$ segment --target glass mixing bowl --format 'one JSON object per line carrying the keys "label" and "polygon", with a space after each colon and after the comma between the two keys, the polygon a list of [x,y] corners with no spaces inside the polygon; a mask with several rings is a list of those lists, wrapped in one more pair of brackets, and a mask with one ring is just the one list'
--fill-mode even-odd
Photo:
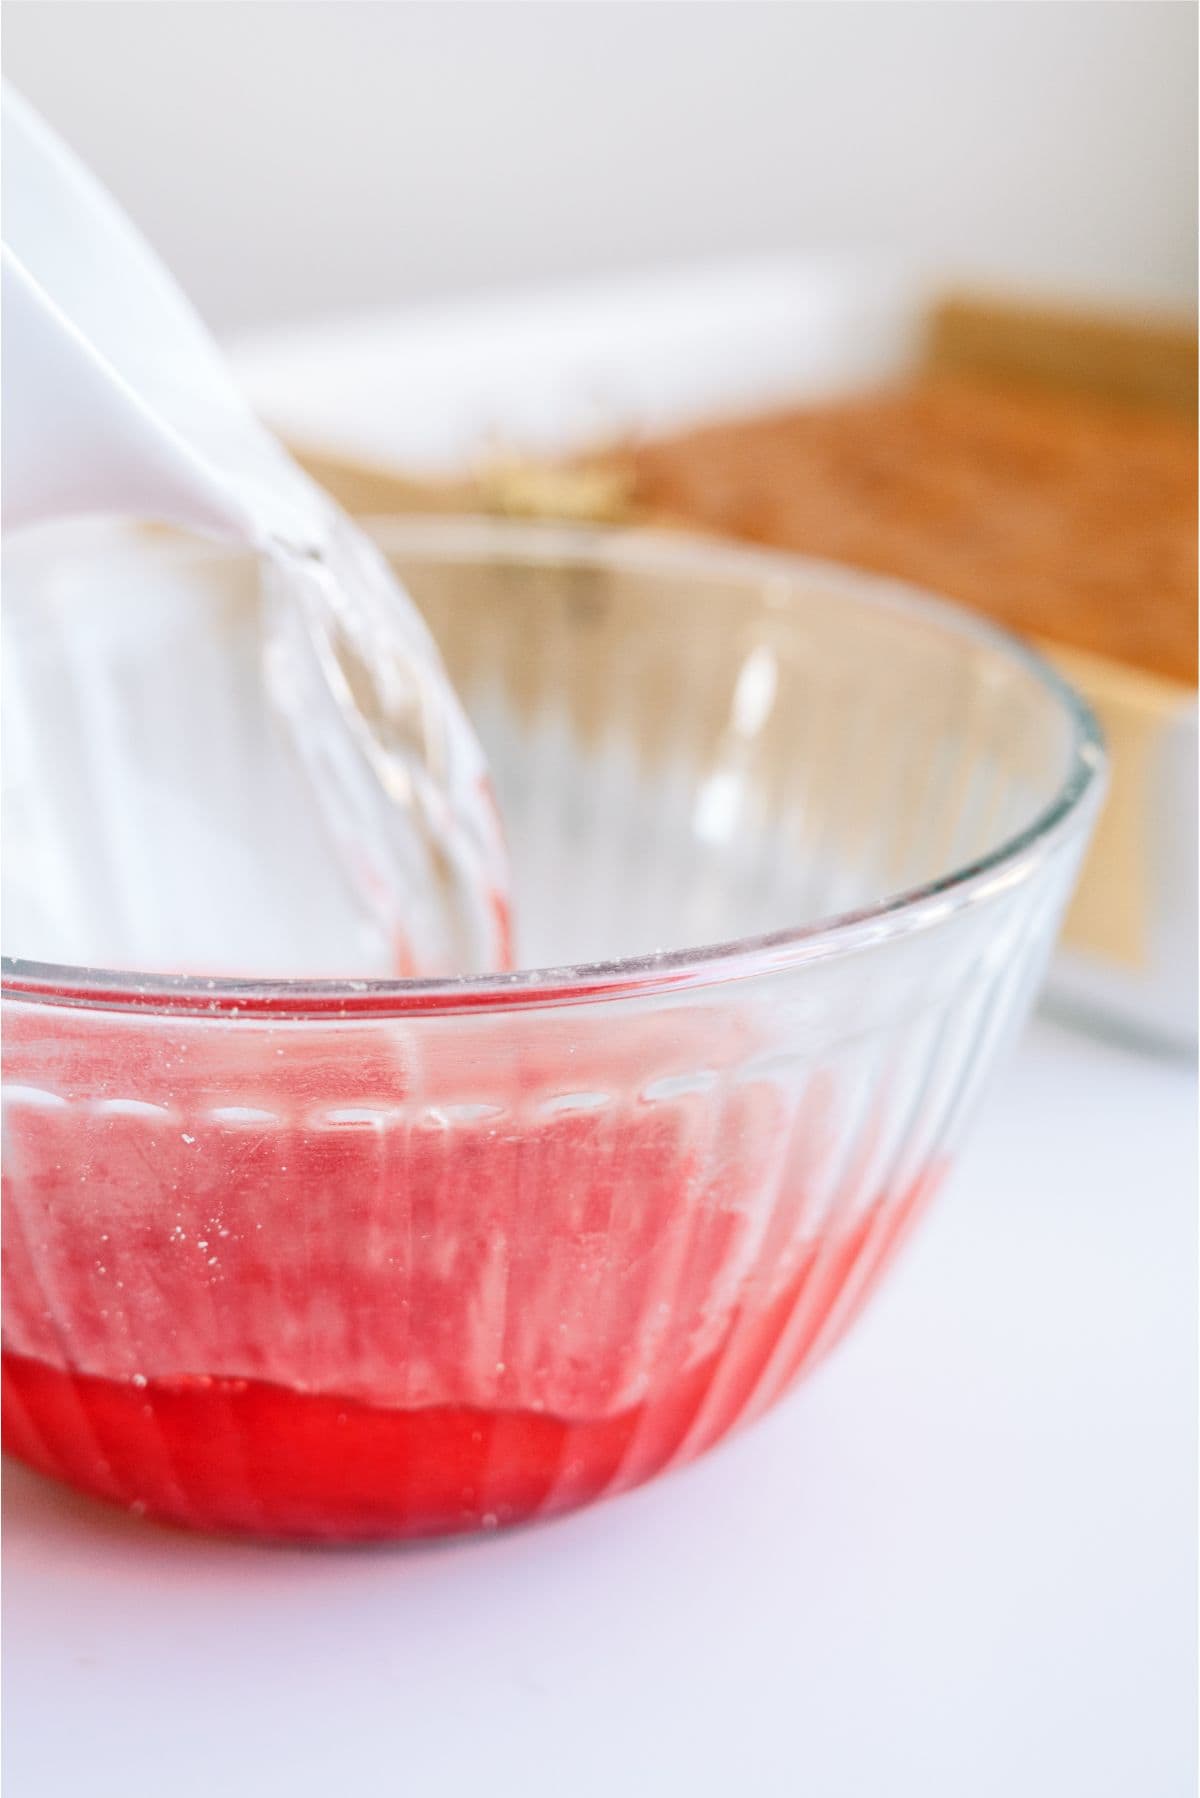
{"label": "glass mixing bowl", "polygon": [[[92,634],[85,701],[116,694],[100,754],[76,684],[56,708],[72,724],[19,815],[92,821],[85,851],[59,862],[58,942],[154,939],[192,975],[7,961],[4,998],[4,1422],[7,1447],[35,1468],[136,1511],[204,1529],[330,1540],[473,1531],[563,1512],[684,1463],[775,1402],[848,1328],[948,1166],[982,1082],[1034,993],[1100,799],[1103,760],[1092,716],[1041,659],[983,622],[894,585],[826,566],[681,538],[446,520],[384,522],[376,532],[431,624],[488,750],[514,853],[520,972],[458,982],[220,976],[195,948],[233,881],[193,845],[216,841],[203,795],[220,743],[196,722],[198,669],[182,624],[198,592],[255,642],[254,572],[222,551],[156,537],[133,552],[104,539],[23,568],[16,615],[78,590],[81,620],[96,579],[146,590],[145,628]],[[325,967],[338,942],[337,903],[307,904],[330,870],[314,868],[254,919],[255,940]],[[278,795],[244,753],[213,802],[278,835]],[[123,746],[167,781],[143,817],[105,788]],[[183,868],[156,886],[143,840],[183,808]],[[50,826],[30,865],[79,835]],[[61,665],[34,666],[48,708]]]}

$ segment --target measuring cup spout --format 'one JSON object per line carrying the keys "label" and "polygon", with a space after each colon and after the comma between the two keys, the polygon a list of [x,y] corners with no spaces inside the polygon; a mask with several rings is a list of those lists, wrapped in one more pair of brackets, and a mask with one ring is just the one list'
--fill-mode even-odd
{"label": "measuring cup spout", "polygon": [[252,416],[211,336],[170,275],[108,194],[25,102],[6,87],[2,100],[4,440],[3,500],[6,528],[75,513],[108,513],[159,520],[258,547],[275,540],[303,549],[319,547],[321,510],[315,488]]}

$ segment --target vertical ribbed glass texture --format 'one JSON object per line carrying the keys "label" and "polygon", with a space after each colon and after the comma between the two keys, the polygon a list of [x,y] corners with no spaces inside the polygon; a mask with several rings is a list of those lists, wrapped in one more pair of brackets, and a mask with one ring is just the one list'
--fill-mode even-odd
{"label": "vertical ribbed glass texture", "polygon": [[[687,1460],[774,1402],[851,1324],[949,1164],[980,1087],[1035,991],[1099,800],[1101,757],[1090,718],[1041,663],[986,627],[874,580],[721,546],[517,526],[417,521],[383,526],[382,537],[431,624],[488,749],[517,869],[518,966],[543,972],[446,986],[302,979],[271,984],[9,964],[5,1003],[4,1292],[6,1442],[31,1465],[126,1506],[195,1527],[331,1540],[483,1529],[566,1510]],[[156,732],[181,790],[204,793],[204,734],[185,698],[168,612],[160,622],[162,685],[122,689],[104,766],[89,767],[85,746],[55,774],[60,813],[104,812],[113,757],[144,755]],[[168,966],[179,881],[129,891],[127,862],[98,832],[72,889],[69,855],[59,919],[98,913],[115,946],[149,929]],[[201,582],[241,596],[253,640],[254,585],[217,552],[170,549]],[[236,801],[274,827],[248,765]],[[226,740],[251,742],[259,723],[241,718]],[[54,859],[53,822],[30,852]],[[299,940],[282,905],[279,941]]]}

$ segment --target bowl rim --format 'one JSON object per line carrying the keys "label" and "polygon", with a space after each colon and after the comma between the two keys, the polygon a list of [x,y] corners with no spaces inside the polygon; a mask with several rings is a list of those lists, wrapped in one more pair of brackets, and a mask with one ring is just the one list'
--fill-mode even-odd
{"label": "bowl rim", "polygon": [[[1026,825],[980,857],[874,903],[759,935],[605,961],[431,980],[386,978],[272,978],[148,973],[3,957],[3,996],[23,1002],[106,1010],[304,1019],[352,1019],[498,1011],[642,997],[773,973],[854,953],[929,928],[1026,880],[1047,858],[1084,828],[1103,795],[1107,763],[1103,735],[1091,707],[1037,650],[991,620],[906,582],[824,559],[765,549],[695,532],[440,514],[401,514],[360,520],[385,552],[426,553],[449,560],[519,559],[527,563],[604,564],[639,573],[682,573],[786,581],[809,578],[890,612],[931,622],[950,635],[999,651],[1034,678],[1064,712],[1072,731],[1068,769],[1057,791]],[[181,539],[183,554],[231,557],[244,553],[228,546]]]}

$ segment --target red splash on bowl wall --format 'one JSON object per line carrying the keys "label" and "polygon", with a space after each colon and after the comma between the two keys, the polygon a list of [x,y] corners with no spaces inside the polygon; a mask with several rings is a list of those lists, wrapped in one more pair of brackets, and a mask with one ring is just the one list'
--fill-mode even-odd
{"label": "red splash on bowl wall", "polygon": [[929,1184],[922,1181],[897,1203],[874,1210],[853,1231],[811,1247],[795,1280],[757,1320],[730,1319],[727,1351],[677,1373],[655,1397],[610,1416],[564,1418],[536,1412],[451,1406],[394,1408],[248,1379],[194,1375],[136,1383],[71,1372],[13,1352],[3,1354],[4,1447],[29,1465],[89,1493],[167,1521],[207,1530],[330,1541],[417,1537],[484,1529],[564,1512],[642,1482],[666,1467],[689,1460],[770,1403],[841,1334],[883,1270]]}
{"label": "red splash on bowl wall", "polygon": [[814,1071],[796,1093],[747,1071],[749,1030],[716,1010],[647,1019],[527,1016],[420,1030],[350,1020],[303,1029],[60,1009],[49,1024],[31,1008],[14,1007],[8,1024],[4,1188],[4,1445],[32,1466],[97,1496],[182,1525],[270,1537],[336,1541],[465,1532],[560,1513],[687,1461],[773,1402],[848,1327],[934,1183],[937,1170],[879,1187],[872,1129],[859,1129],[850,1156],[830,1075]]}

